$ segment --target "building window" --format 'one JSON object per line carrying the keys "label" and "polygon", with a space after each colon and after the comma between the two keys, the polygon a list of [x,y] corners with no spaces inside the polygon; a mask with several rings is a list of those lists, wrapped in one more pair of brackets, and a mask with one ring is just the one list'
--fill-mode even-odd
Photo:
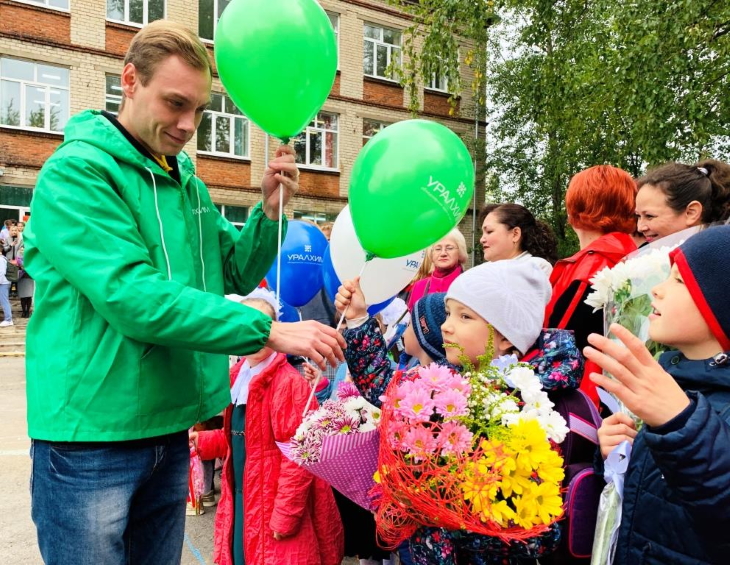
{"label": "building window", "polygon": [[199,0],[198,8],[199,16],[199,36],[204,39],[213,41],[217,24],[224,10],[230,2],[230,0]]}
{"label": "building window", "polygon": [[363,119],[363,145],[365,145],[369,140],[383,129],[392,124],[376,120],[368,119]]}
{"label": "building window", "polygon": [[118,114],[122,98],[122,92],[119,75],[106,75],[105,106],[106,111],[114,114]]}
{"label": "building window", "polygon": [[107,0],[107,19],[122,22],[128,24],[145,25],[150,22],[165,18],[165,0]]}
{"label": "building window", "polygon": [[393,79],[392,73],[388,72],[388,66],[401,66],[401,35],[400,31],[368,24],[364,25],[364,44],[363,71],[365,75],[388,79]]}
{"label": "building window", "polygon": [[49,8],[64,10],[69,10],[69,0],[17,0],[21,2],[43,6]]}
{"label": "building window", "polygon": [[338,69],[339,67],[339,50],[340,52],[339,45],[339,14],[334,13],[330,12],[326,12],[330,20],[335,36],[337,51]]}
{"label": "building window", "polygon": [[448,82],[447,78],[436,73],[432,73],[431,79],[427,85],[427,88],[433,90],[443,92],[448,92]]}
{"label": "building window", "polygon": [[223,217],[240,230],[245,224],[249,215],[249,208],[247,207],[216,204],[216,206]]}
{"label": "building window", "polygon": [[1,57],[0,62],[0,124],[28,129],[56,132],[62,131],[69,117],[69,69],[30,61]]}
{"label": "building window", "polygon": [[328,222],[334,222],[339,214],[334,213],[330,213],[310,211],[300,211],[294,210],[294,219],[299,219],[308,220],[320,224]]}
{"label": "building window", "polygon": [[321,111],[301,134],[293,139],[297,162],[303,165],[331,169],[336,169],[338,165],[338,115]]}
{"label": "building window", "polygon": [[230,157],[236,157],[249,158],[249,121],[241,112],[227,95],[220,93],[211,93],[211,105],[204,113],[197,133],[197,151]]}

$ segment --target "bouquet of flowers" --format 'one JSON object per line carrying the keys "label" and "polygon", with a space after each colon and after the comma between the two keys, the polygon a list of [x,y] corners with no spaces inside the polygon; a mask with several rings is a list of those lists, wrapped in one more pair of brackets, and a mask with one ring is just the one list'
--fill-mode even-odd
{"label": "bouquet of flowers", "polygon": [[564,477],[563,460],[555,445],[564,439],[568,429],[563,418],[555,411],[532,367],[518,363],[515,356],[494,361],[486,354],[480,361],[479,371],[467,362],[463,375],[435,364],[405,373],[398,373],[384,394],[381,430],[381,452],[378,472],[382,495],[377,518],[378,534],[391,547],[408,537],[421,525],[471,532],[499,538],[504,541],[524,540],[542,533],[563,514],[561,484]]}
{"label": "bouquet of flowers", "polygon": [[277,443],[285,456],[329,483],[341,493],[368,510],[372,510],[372,502],[368,493],[375,485],[373,477],[377,467],[379,435],[380,410],[367,402],[352,383],[340,383],[337,400],[327,400],[317,410],[310,412],[300,425],[290,443]]}
{"label": "bouquet of flowers", "polygon": [[676,245],[638,250],[611,268],[607,267],[597,273],[591,280],[593,291],[586,299],[586,304],[593,307],[595,311],[604,309],[604,332],[609,335],[608,329],[612,323],[617,323],[627,328],[635,335],[644,341],[647,347],[656,357],[665,350],[663,346],[650,340],[648,334],[649,322],[648,317],[652,310],[652,288],[666,279],[670,270],[669,253]]}

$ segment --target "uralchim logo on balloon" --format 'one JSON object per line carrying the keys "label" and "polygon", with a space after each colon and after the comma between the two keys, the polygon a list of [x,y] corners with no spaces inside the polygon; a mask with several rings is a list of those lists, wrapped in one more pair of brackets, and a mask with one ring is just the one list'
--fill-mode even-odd
{"label": "uralchim logo on balloon", "polygon": [[429,180],[427,185],[420,189],[437,202],[446,213],[452,215],[457,223],[463,217],[464,211],[458,202],[464,195],[467,189],[462,181],[455,191],[458,196],[453,196],[450,190],[441,182],[429,175]]}
{"label": "uralchim logo on balloon", "polygon": [[291,263],[295,262],[311,264],[322,264],[324,256],[312,253],[312,246],[304,246],[304,247],[301,253],[290,253],[286,255],[288,261]]}

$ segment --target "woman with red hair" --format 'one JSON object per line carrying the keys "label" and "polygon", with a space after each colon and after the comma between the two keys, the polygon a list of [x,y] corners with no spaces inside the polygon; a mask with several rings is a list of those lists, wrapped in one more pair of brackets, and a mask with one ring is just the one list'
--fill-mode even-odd
{"label": "woman with red hair", "polygon": [[[595,312],[584,302],[590,290],[590,279],[605,267],[612,267],[628,254],[637,248],[631,236],[636,228],[635,203],[637,190],[635,181],[626,171],[609,165],[593,166],[577,174],[571,179],[566,195],[566,205],[569,223],[578,236],[580,249],[576,254],[560,261],[556,264],[550,278],[553,289],[552,298],[546,308],[545,327],[574,330],[577,346],[582,350],[587,344],[587,338],[590,333],[603,334],[603,312]],[[584,378],[581,387],[594,401],[598,401],[595,385],[588,378]],[[601,370],[597,366],[587,362],[585,374]]]}

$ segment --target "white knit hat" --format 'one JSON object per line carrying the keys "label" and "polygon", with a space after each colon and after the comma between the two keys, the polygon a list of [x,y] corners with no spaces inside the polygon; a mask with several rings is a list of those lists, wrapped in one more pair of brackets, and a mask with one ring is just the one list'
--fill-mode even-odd
{"label": "white knit hat", "polygon": [[246,296],[244,296],[233,294],[226,295],[225,298],[240,303],[249,300],[256,299],[264,301],[270,305],[275,314],[275,321],[279,321],[281,313],[281,303],[276,299],[276,295],[271,291],[264,288],[258,287]]}
{"label": "white knit hat", "polygon": [[545,308],[551,297],[552,289],[546,274],[532,263],[509,260],[502,260],[486,263],[468,270],[455,279],[448,290],[446,300],[453,299],[463,304],[477,313],[507,339],[523,354],[535,343],[543,327]]}

